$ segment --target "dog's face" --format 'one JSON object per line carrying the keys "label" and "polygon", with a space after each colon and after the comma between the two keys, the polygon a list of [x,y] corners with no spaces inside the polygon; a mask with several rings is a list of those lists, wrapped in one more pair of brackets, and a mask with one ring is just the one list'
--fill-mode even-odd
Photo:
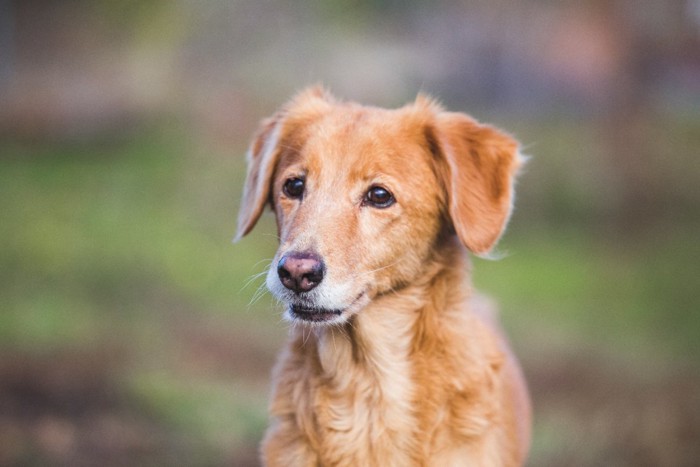
{"label": "dog's face", "polygon": [[509,216],[512,194],[512,178],[517,165],[517,145],[512,139],[463,115],[444,112],[428,99],[420,98],[412,105],[394,111],[338,102],[320,89],[311,89],[299,95],[270,119],[264,122],[250,149],[248,174],[239,221],[238,238],[250,231],[267,203],[271,204],[276,215],[280,244],[267,276],[267,286],[274,295],[287,305],[287,318],[312,323],[336,323],[345,321],[379,295],[398,289],[417,280],[440,242],[455,232],[466,246],[476,253],[486,253],[497,240]]}

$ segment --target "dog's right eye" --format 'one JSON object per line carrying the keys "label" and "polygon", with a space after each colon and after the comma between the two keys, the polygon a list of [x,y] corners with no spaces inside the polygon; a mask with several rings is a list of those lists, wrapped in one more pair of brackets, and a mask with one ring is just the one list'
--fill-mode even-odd
{"label": "dog's right eye", "polygon": [[283,186],[283,191],[286,196],[290,198],[301,198],[304,192],[305,184],[304,180],[300,178],[291,178],[286,180]]}
{"label": "dog's right eye", "polygon": [[366,194],[362,204],[364,204],[372,206],[376,208],[386,208],[394,204],[395,200],[391,192],[384,188],[380,186],[373,186]]}

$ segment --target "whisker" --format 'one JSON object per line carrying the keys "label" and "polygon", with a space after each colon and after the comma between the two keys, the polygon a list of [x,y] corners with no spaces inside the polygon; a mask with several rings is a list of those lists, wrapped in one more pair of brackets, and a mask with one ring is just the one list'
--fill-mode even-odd
{"label": "whisker", "polygon": [[260,277],[267,274],[269,270],[270,266],[272,262],[272,259],[262,259],[255,264],[251,269],[255,269],[262,263],[268,262],[266,267],[260,272],[252,275],[250,277],[244,284],[241,288],[239,292],[241,292],[244,290],[252,283]]}
{"label": "whisker", "polygon": [[307,336],[306,332],[307,328],[306,326],[302,326],[302,343],[305,347],[311,335],[311,331],[309,328],[309,332]]}
{"label": "whisker", "polygon": [[336,323],[335,325],[335,329],[337,329],[339,333],[347,342],[351,342],[351,340],[348,332],[345,326],[346,323],[351,327],[355,326],[354,325],[351,320],[347,320],[347,321],[340,323]]}
{"label": "whisker", "polygon": [[350,279],[355,279],[359,277],[377,272],[394,266],[398,264],[406,259],[405,254],[403,257],[391,263],[371,270],[359,272],[350,276],[352,278]]}
{"label": "whisker", "polygon": [[268,273],[267,269],[259,273],[252,275],[245,283],[241,288],[240,291],[242,291],[245,289],[258,278]]}
{"label": "whisker", "polygon": [[[243,291],[256,281],[268,274],[272,260],[270,259],[262,259],[255,264],[252,269],[256,268],[262,263],[268,263],[262,271],[251,275],[241,288],[239,293]],[[252,295],[248,303],[247,311],[250,311],[252,305],[259,301],[265,294],[266,289],[265,286],[265,281],[258,285],[255,291]]]}
{"label": "whisker", "polygon": [[258,302],[261,298],[265,296],[266,292],[267,291],[264,283],[260,284],[256,291],[251,298],[248,305],[249,307],[253,305]]}
{"label": "whisker", "polygon": [[263,258],[263,259],[254,264],[252,268],[253,269],[257,267],[262,263],[263,263],[267,262],[268,264],[266,268],[270,266],[272,262],[273,258]]}

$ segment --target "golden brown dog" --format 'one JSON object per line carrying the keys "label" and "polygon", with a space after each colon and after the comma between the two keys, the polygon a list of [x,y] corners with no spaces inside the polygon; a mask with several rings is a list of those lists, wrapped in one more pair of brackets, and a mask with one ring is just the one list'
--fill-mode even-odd
{"label": "golden brown dog", "polygon": [[286,307],[286,317],[295,324],[277,366],[270,410],[272,422],[262,444],[262,460],[270,466],[514,466],[523,464],[529,446],[530,408],[524,379],[485,301],[475,298],[469,281],[468,250],[477,255],[489,252],[502,232],[510,214],[513,195],[513,179],[520,162],[517,143],[508,136],[465,115],[447,112],[423,95],[412,104],[393,111],[338,101],[319,87],[302,92],[262,125],[247,154],[249,164],[236,238],[248,234],[269,202],[276,215],[280,244],[267,277],[267,287]]}

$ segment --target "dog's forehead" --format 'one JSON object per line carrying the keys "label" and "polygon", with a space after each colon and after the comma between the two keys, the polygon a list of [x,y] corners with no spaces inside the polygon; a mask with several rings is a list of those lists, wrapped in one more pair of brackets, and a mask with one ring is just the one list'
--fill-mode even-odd
{"label": "dog's forehead", "polygon": [[367,176],[382,174],[404,177],[429,163],[429,156],[422,128],[399,110],[393,110],[356,106],[348,106],[336,108],[315,122],[307,129],[305,142],[302,152],[302,161],[309,165],[308,170],[312,172]]}

